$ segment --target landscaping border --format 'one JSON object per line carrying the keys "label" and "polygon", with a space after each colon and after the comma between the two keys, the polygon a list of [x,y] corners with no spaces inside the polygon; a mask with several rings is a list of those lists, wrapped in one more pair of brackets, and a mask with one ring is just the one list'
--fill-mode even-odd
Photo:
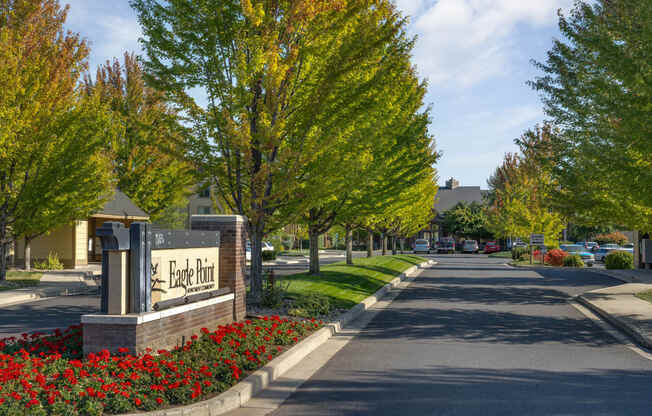
{"label": "landscaping border", "polygon": [[418,270],[436,262],[430,260],[411,267],[392,280],[372,295],[368,297],[340,316],[283,353],[255,372],[229,389],[215,397],[199,402],[184,406],[147,412],[130,413],[122,416],[211,416],[223,414],[241,407],[253,397],[295,365],[339,331],[347,324],[358,317],[382,298],[391,289],[397,287],[399,283],[415,274]]}

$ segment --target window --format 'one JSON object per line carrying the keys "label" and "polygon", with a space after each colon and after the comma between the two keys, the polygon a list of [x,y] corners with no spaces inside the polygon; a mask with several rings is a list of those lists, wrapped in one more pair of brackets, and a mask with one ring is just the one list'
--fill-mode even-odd
{"label": "window", "polygon": [[201,190],[198,195],[199,195],[200,198],[210,198],[210,188],[206,188],[206,189]]}
{"label": "window", "polygon": [[197,209],[197,213],[200,215],[210,215],[211,213],[211,207],[209,206],[199,206]]}

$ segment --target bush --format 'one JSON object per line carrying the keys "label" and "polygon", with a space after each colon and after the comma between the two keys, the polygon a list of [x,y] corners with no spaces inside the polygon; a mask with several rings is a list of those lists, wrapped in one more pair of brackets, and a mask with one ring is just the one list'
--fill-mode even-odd
{"label": "bush", "polygon": [[286,297],[290,283],[285,284],[285,285],[280,282],[275,280],[273,272],[272,271],[266,275],[266,283],[263,289],[261,300],[261,306],[274,309],[279,308],[283,305],[283,302]]}
{"label": "bush", "polygon": [[523,256],[527,257],[529,255],[529,251],[528,247],[524,247],[518,246],[520,247],[514,247],[511,252],[512,254],[512,259],[515,260],[520,260]]}
{"label": "bush", "polygon": [[563,266],[566,267],[570,267],[579,268],[584,267],[584,263],[579,255],[575,254],[576,255],[569,255],[563,258]]}
{"label": "bush", "polygon": [[276,260],[276,259],[278,255],[278,251],[274,250],[275,251],[263,251],[261,252],[262,260],[265,261],[271,261]]}
{"label": "bush", "polygon": [[62,270],[64,267],[59,258],[58,254],[55,252],[50,252],[47,259],[41,262],[35,261],[34,264],[34,268],[42,270]]}
{"label": "bush", "polygon": [[548,251],[544,259],[545,263],[554,266],[564,266],[564,259],[570,255],[568,253],[560,249],[553,249],[553,250]]}
{"label": "bush", "polygon": [[626,244],[628,240],[624,234],[620,232],[614,232],[606,234],[600,234],[595,236],[595,240],[599,245],[608,244],[616,244],[621,245]]}
{"label": "bush", "polygon": [[615,251],[610,253],[606,256],[604,260],[606,269],[633,269],[634,258],[632,254],[628,252],[622,251]]}
{"label": "bush", "polygon": [[288,314],[292,316],[303,317],[315,317],[328,315],[331,310],[331,306],[329,298],[324,295],[316,293],[312,293],[301,297],[294,302],[293,308],[288,311]]}

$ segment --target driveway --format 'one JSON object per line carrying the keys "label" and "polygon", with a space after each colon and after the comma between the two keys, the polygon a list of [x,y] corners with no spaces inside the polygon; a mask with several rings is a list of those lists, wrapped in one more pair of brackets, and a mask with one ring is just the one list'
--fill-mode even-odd
{"label": "driveway", "polygon": [[[618,282],[591,272],[556,270],[541,272],[509,268],[501,264],[503,260],[477,256],[438,256],[440,264],[424,272],[404,290],[328,362],[271,414],[275,416],[299,415],[642,415],[651,413],[652,362],[625,347],[566,302],[572,296],[592,289],[618,284]],[[268,414],[251,408],[249,413],[236,411],[232,414]]]}

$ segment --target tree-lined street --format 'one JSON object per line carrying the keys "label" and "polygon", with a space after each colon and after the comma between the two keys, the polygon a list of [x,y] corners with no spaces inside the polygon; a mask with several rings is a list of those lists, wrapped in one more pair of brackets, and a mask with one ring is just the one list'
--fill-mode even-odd
{"label": "tree-lined street", "polygon": [[[499,259],[490,259],[483,256],[437,256],[439,264],[424,271],[345,346],[271,415],[357,415],[364,414],[395,415],[400,414],[431,415],[640,415],[649,413],[649,387],[652,380],[652,362],[627,348],[568,303],[570,297],[595,288],[616,285],[618,281],[589,272],[552,270],[541,272],[505,267]],[[267,414],[264,410],[242,409],[231,415]],[[274,386],[263,396],[274,397]]]}

